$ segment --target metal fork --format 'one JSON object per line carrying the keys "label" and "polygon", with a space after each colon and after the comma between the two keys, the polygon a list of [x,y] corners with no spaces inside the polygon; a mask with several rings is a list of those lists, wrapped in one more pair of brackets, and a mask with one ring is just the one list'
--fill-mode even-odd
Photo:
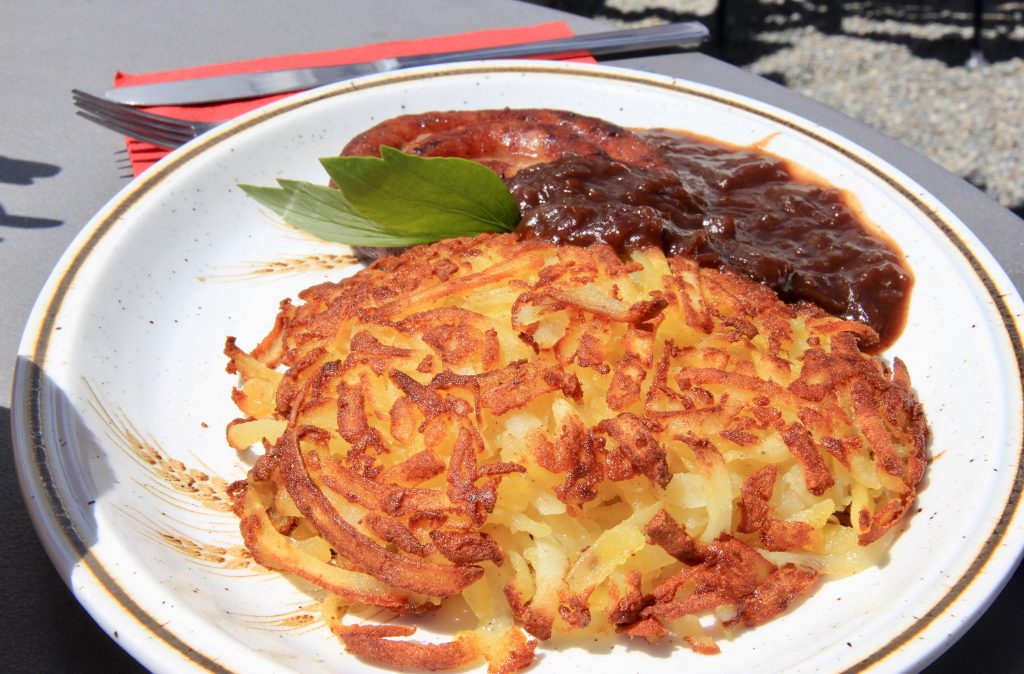
{"label": "metal fork", "polygon": [[72,93],[75,106],[80,109],[75,113],[86,119],[126,136],[164,148],[173,149],[191,140],[197,136],[217,126],[216,122],[207,122],[182,120],[143,111],[106,100],[73,88]]}

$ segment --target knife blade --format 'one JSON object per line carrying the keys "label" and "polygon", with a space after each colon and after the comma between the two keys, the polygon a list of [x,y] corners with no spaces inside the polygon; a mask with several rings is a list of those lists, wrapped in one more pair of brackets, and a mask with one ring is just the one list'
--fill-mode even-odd
{"label": "knife blade", "polygon": [[559,54],[580,51],[597,55],[671,47],[695,48],[708,38],[708,29],[700,22],[684,22],[640,28],[593,33],[559,39],[520,44],[385,59],[369,62],[332,66],[324,66],[202,78],[112,89],[104,93],[107,99],[130,106],[185,105],[243,99],[302,90],[366,75],[413,67],[476,60]]}

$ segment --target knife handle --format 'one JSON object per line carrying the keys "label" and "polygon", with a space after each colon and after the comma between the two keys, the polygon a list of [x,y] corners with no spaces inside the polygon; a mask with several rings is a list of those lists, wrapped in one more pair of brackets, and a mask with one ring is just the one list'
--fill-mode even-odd
{"label": "knife handle", "polygon": [[400,68],[485,59],[511,58],[538,55],[549,55],[568,52],[585,51],[595,55],[615,53],[628,50],[651,49],[673,46],[691,48],[698,46],[708,38],[708,29],[700,22],[684,22],[653,26],[579,35],[568,38],[529,43],[397,58]]}

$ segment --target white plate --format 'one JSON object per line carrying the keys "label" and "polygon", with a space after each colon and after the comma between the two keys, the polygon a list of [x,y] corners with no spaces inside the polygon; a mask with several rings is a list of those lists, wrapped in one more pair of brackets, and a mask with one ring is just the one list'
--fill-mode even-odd
{"label": "white plate", "polygon": [[224,509],[223,484],[243,476],[248,466],[224,442],[224,426],[237,415],[227,395],[235,379],[224,372],[223,341],[230,333],[248,348],[267,331],[279,301],[307,286],[351,271],[308,256],[344,254],[344,247],[314,242],[269,221],[235,184],[271,184],[276,177],[323,181],[317,157],[333,155],[356,133],[395,114],[454,108],[557,107],[599,116],[627,127],[677,127],[740,145],[758,142],[856,196],[868,218],[883,228],[905,252],[916,277],[907,329],[890,351],[906,361],[931,421],[933,461],[915,514],[881,568],[829,583],[791,613],[722,644],[722,655],[700,656],[683,647],[667,650],[588,643],[541,650],[539,669],[563,672],[673,671],[732,672],[913,670],[936,658],[985,609],[1019,561],[1024,533],[1020,515],[1022,428],[1020,298],[993,258],[954,215],[917,185],[859,147],[806,120],[718,89],[649,74],[575,64],[493,62],[401,72],[316,90],[254,112],[182,148],[124,189],[81,233],[58,264],[35,307],[21,344],[13,414],[19,475],[38,531],[54,562],[84,607],[143,664],[156,671],[335,672],[375,671],[347,655],[316,617],[316,599],[291,581],[243,562],[235,517]]}

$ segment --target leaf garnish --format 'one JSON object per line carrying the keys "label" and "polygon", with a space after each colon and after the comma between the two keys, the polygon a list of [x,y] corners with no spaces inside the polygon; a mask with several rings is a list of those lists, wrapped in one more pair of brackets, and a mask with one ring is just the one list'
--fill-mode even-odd
{"label": "leaf garnish", "polygon": [[435,241],[438,237],[422,234],[416,235],[382,229],[379,224],[358,214],[347,201],[339,190],[308,182],[279,179],[279,188],[239,184],[240,188],[262,205],[274,212],[286,222],[323,240],[359,246],[380,247],[400,247]]}
{"label": "leaf garnish", "polygon": [[278,179],[279,188],[239,184],[248,195],[295,227],[324,240],[360,246],[399,247],[488,232],[508,232],[515,228],[520,218],[517,202],[499,176],[481,164],[460,158],[425,158],[384,147],[380,157],[331,157],[320,161],[339,189],[302,181]]}

